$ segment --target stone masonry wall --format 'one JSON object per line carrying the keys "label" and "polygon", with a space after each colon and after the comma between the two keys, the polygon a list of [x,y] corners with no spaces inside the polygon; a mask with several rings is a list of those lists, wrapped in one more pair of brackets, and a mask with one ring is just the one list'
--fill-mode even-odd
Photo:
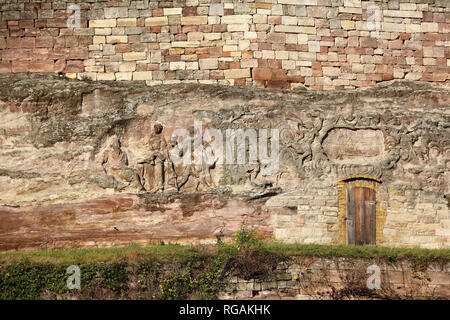
{"label": "stone masonry wall", "polygon": [[397,246],[401,243],[404,246],[412,246],[419,241],[424,247],[435,248],[442,246],[446,241],[450,235],[450,226],[448,200],[435,194],[421,190],[416,190],[412,189],[406,190],[400,190],[393,188],[390,192],[387,210],[387,216],[383,231],[383,241],[388,245]]}
{"label": "stone masonry wall", "polygon": [[[377,227],[381,234],[376,244],[397,247],[417,247],[438,248],[447,247],[450,234],[450,223],[447,199],[438,194],[421,190],[407,189],[397,186],[383,187],[379,188],[379,195],[380,205],[386,214],[381,220]],[[305,190],[277,196],[268,201],[267,206],[271,208],[283,207],[283,210],[273,210],[271,221],[275,238],[288,243],[346,243],[345,232],[339,222],[339,206],[336,187],[315,185]]]}
{"label": "stone masonry wall", "polygon": [[[3,0],[0,5],[0,73],[25,72],[63,73],[72,78],[88,77],[94,80],[145,80],[148,85],[187,82],[279,88],[292,88],[304,86],[314,89],[338,89],[364,87],[386,80],[401,79],[443,82],[449,80],[450,62],[449,40],[450,2],[443,0],[401,0],[385,1],[335,0],[202,0],[152,1],[63,0],[53,1]],[[69,8],[71,4],[77,4],[81,10],[79,28],[68,28],[68,17],[76,18],[76,12]]]}
{"label": "stone masonry wall", "polygon": [[[301,300],[316,299],[380,298],[421,299],[448,299],[450,292],[449,264],[434,263],[425,267],[406,261],[391,263],[372,261],[364,259],[336,258],[332,259],[296,256],[286,262],[280,263],[266,279],[245,279],[235,276],[227,278],[227,285],[219,295],[219,299],[252,299],[256,300],[277,299],[288,300],[297,299]],[[378,266],[380,273],[380,288],[376,290],[368,288],[368,284],[374,284],[370,278],[374,275],[374,271]]]}

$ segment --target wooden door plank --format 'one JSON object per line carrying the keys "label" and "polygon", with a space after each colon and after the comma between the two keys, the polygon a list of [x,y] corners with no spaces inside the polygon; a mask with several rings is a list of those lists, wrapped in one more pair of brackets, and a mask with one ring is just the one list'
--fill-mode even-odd
{"label": "wooden door plank", "polygon": [[368,188],[364,188],[364,197],[363,201],[364,213],[363,213],[365,218],[364,233],[364,244],[370,244],[370,235],[371,231],[370,218],[370,211],[371,213],[370,206],[371,206],[370,201],[370,189]]}
{"label": "wooden door plank", "polygon": [[361,245],[365,244],[365,230],[367,222],[366,221],[365,211],[364,204],[364,197],[365,191],[363,187],[362,187],[360,188],[359,189],[359,202],[360,226],[360,243]]}
{"label": "wooden door plank", "polygon": [[360,187],[355,187],[354,190],[355,213],[355,243],[360,245],[364,244],[364,211],[363,204],[364,200],[363,189]]}
{"label": "wooden door plank", "polygon": [[354,192],[354,188],[348,188],[347,191],[347,218],[346,222],[347,230],[347,243],[350,244],[355,244],[355,207]]}
{"label": "wooden door plank", "polygon": [[375,190],[369,188],[370,192],[369,200],[372,204],[370,207],[370,244],[376,245],[376,197]]}
{"label": "wooden door plank", "polygon": [[375,190],[368,188],[364,188],[364,215],[365,219],[364,230],[364,244],[375,244],[375,207],[376,209],[375,202]]}

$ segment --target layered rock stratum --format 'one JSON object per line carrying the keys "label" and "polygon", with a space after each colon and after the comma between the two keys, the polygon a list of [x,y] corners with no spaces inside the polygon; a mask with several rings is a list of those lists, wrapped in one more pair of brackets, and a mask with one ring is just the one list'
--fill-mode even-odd
{"label": "layered rock stratum", "polygon": [[[339,208],[336,182],[346,177],[369,177],[380,182],[386,214],[381,231],[386,245],[402,246],[449,247],[450,217],[447,202],[450,161],[450,97],[448,89],[421,82],[391,81],[363,89],[342,91],[281,91],[253,88],[190,84],[165,85],[149,87],[143,82],[96,82],[71,80],[55,75],[25,74],[0,74],[0,250],[109,246],[152,243],[163,241],[186,243],[212,242],[219,238],[228,239],[243,224],[282,241],[339,243]],[[219,163],[216,159],[210,163],[174,164],[169,153],[177,144],[176,129],[185,129],[193,138],[195,124],[200,122],[203,130],[214,128],[225,134],[226,130],[254,129],[260,141],[262,128],[269,131],[268,145],[273,146],[272,128],[279,133],[278,170],[267,172],[267,164],[260,162],[237,164]],[[399,206],[397,196],[404,197]]]}

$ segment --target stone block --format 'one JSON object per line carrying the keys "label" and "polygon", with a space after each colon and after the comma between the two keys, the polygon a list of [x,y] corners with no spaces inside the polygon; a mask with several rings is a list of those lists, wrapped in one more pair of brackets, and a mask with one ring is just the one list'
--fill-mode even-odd
{"label": "stone block", "polygon": [[336,67],[323,67],[322,70],[324,76],[338,76],[340,73],[340,68]]}
{"label": "stone block", "polygon": [[310,34],[316,34],[316,28],[314,27],[293,26],[278,25],[277,24],[274,28],[274,31],[277,32],[291,33]]}
{"label": "stone block", "polygon": [[250,41],[248,40],[239,40],[238,49],[241,51],[246,51],[250,49]]}
{"label": "stone block", "polygon": [[242,59],[241,62],[241,68],[254,68],[258,67],[258,60],[256,59]]}
{"label": "stone block", "polygon": [[[112,29],[110,28],[95,28],[95,33],[93,34],[98,35],[111,35],[111,33]],[[90,30],[92,30],[91,28]]]}
{"label": "stone block", "polygon": [[314,26],[315,24],[315,19],[310,17],[299,17],[298,20],[298,25],[303,26]]}
{"label": "stone block", "polygon": [[140,37],[140,41],[144,43],[151,42],[157,42],[157,35],[154,33],[142,33]]}
{"label": "stone block", "polygon": [[127,43],[128,43],[128,36],[124,35],[113,35],[109,36],[106,36],[106,43],[110,44]]}
{"label": "stone block", "polygon": [[123,53],[123,60],[126,61],[130,61],[145,60],[147,57],[147,53],[145,52],[125,52],[127,53]]}
{"label": "stone block", "polygon": [[212,16],[223,16],[224,14],[224,5],[221,3],[211,3],[209,9],[209,15]]}
{"label": "stone block", "polygon": [[404,45],[407,49],[414,50],[421,50],[422,48],[422,41],[419,41],[405,40]]}
{"label": "stone block", "polygon": [[267,24],[268,20],[268,16],[266,15],[259,14],[257,15],[253,15],[253,23],[256,24]]}
{"label": "stone block", "polygon": [[104,10],[104,14],[105,18],[109,19],[110,18],[117,18],[128,17],[128,7],[124,6],[125,7],[105,7]]}
{"label": "stone block", "polygon": [[311,77],[312,75],[312,69],[308,67],[301,67],[300,70],[300,75],[306,77]]}
{"label": "stone block", "polygon": [[207,24],[207,16],[188,16],[186,17],[181,17],[181,24],[184,25],[200,25]]}
{"label": "stone block", "polygon": [[173,41],[171,44],[173,48],[180,47],[198,47],[200,45],[200,41]]}
{"label": "stone block", "polygon": [[[433,73],[432,80],[438,82],[442,82],[447,80],[450,79],[450,77],[448,73]],[[440,231],[440,235],[449,237],[450,235],[450,229],[446,229],[440,230],[438,229],[436,232]]]}
{"label": "stone block", "polygon": [[298,18],[295,16],[282,16],[281,19],[281,24],[286,25],[297,25],[298,21]]}
{"label": "stone block", "polygon": [[282,69],[289,70],[295,70],[296,68],[296,63],[295,61],[287,60],[282,60]]}
{"label": "stone block", "polygon": [[137,22],[137,19],[135,18],[120,18],[122,19],[117,19],[117,27],[135,27]]}
{"label": "stone block", "polygon": [[[35,42],[35,47],[38,48],[52,48],[53,46],[53,37],[49,36],[39,36],[41,37],[36,37]],[[1,39],[0,41],[1,43]],[[1,49],[1,45],[0,47]]]}
{"label": "stone block", "polygon": [[187,37],[188,41],[202,41],[203,39],[204,33],[202,32],[191,32],[187,34]]}
{"label": "stone block", "polygon": [[145,26],[163,26],[168,25],[168,18],[167,16],[164,16],[160,17],[150,17],[145,19]]}
{"label": "stone block", "polygon": [[277,282],[275,281],[265,281],[261,283],[261,289],[264,290],[276,289],[277,287]]}
{"label": "stone block", "polygon": [[116,27],[116,19],[105,19],[101,20],[90,20],[89,23],[89,27],[92,28],[101,28]]}
{"label": "stone block", "polygon": [[231,15],[227,16],[223,16],[221,19],[222,24],[248,24],[252,23],[252,16],[250,15]]}
{"label": "stone block", "polygon": [[312,6],[318,5],[318,1],[321,1],[319,0],[278,0],[279,5],[280,4],[297,5],[314,5]]}
{"label": "stone block", "polygon": [[185,70],[186,68],[186,62],[182,61],[179,61],[175,62],[170,62],[169,67],[169,69],[173,71],[174,70]]}
{"label": "stone block", "polygon": [[321,18],[325,19],[327,16],[326,7],[307,7],[307,13],[309,17],[320,18]]}
{"label": "stone block", "polygon": [[378,46],[378,42],[376,38],[366,37],[360,37],[360,47],[363,48],[377,48]]}
{"label": "stone block", "polygon": [[142,32],[142,28],[140,27],[125,27],[125,34],[128,35],[140,35]]}
{"label": "stone block", "polygon": [[393,23],[383,22],[382,25],[382,31],[391,32],[405,32],[405,24],[401,23]]}
{"label": "stone block", "polygon": [[362,14],[362,8],[345,7],[339,7],[338,12],[341,13],[345,13],[358,14]]}
{"label": "stone block", "polygon": [[118,72],[116,73],[115,74],[116,80],[121,81],[128,81],[132,80],[132,72]]}
{"label": "stone block", "polygon": [[289,52],[287,51],[275,51],[275,59],[280,60],[288,60],[289,58]]}
{"label": "stone block", "polygon": [[[73,34],[79,36],[93,36],[94,34],[94,29],[92,28],[77,28],[73,29]],[[97,30],[96,28],[95,30]]]}
{"label": "stone block", "polygon": [[181,15],[182,13],[182,8],[163,8],[163,13],[165,16],[172,15]]}
{"label": "stone block", "polygon": [[150,71],[137,71],[133,72],[133,80],[152,80],[152,72]]}
{"label": "stone block", "polygon": [[94,46],[96,44],[102,44],[106,43],[106,39],[105,36],[94,36],[93,38],[93,42]]}
{"label": "stone block", "polygon": [[344,6],[347,7],[359,7],[360,9],[361,5],[361,0],[344,0]]}
{"label": "stone block", "polygon": [[353,73],[363,73],[364,71],[364,65],[363,65],[359,63],[354,63],[351,65],[351,69]]}
{"label": "stone block", "polygon": [[418,73],[410,72],[405,75],[405,79],[408,80],[420,80],[422,76],[422,73]]}
{"label": "stone block", "polygon": [[236,289],[240,291],[253,290],[253,286],[254,286],[253,282],[240,282],[236,284]]}
{"label": "stone block", "polygon": [[317,41],[309,41],[308,44],[308,51],[311,52],[320,52],[320,43]]}
{"label": "stone block", "polygon": [[113,72],[108,72],[106,73],[98,73],[97,76],[97,80],[100,81],[111,81],[116,80],[115,75]]}
{"label": "stone block", "polygon": [[265,68],[255,68],[252,75],[254,80],[268,80],[279,81],[283,81],[287,80],[286,70],[275,69]]}
{"label": "stone block", "polygon": [[416,33],[421,32],[422,28],[421,30],[421,25],[419,24],[406,24],[405,27],[405,31],[411,33]]}
{"label": "stone block", "polygon": [[298,34],[297,40],[298,38],[298,44],[307,44],[308,42],[308,35],[306,34]]}
{"label": "stone block", "polygon": [[383,15],[386,17],[392,17],[411,18],[419,18],[419,19],[423,17],[423,15],[421,11],[413,11],[393,10],[383,10]]}
{"label": "stone block", "polygon": [[355,25],[355,21],[347,20],[342,20],[341,23],[341,27],[345,30],[354,30],[356,29]]}
{"label": "stone block", "polygon": [[168,24],[171,26],[179,26],[181,22],[181,16],[179,15],[172,15],[168,16]]}
{"label": "stone block", "polygon": [[52,19],[54,18],[54,14],[53,10],[39,10],[38,13],[38,18],[41,19]]}
{"label": "stone block", "polygon": [[119,64],[118,69],[119,72],[131,72],[136,70],[136,62],[132,61],[134,62],[123,62]]}
{"label": "stone block", "polygon": [[237,45],[224,45],[222,49],[223,49],[224,52],[228,52],[237,51]]}
{"label": "stone block", "polygon": [[199,63],[195,61],[196,62],[186,62],[186,70],[198,70],[199,68]]}
{"label": "stone block", "polygon": [[250,76],[250,69],[231,69],[227,70],[224,70],[224,75],[226,79],[230,79],[249,78]]}
{"label": "stone block", "polygon": [[206,70],[210,70],[217,69],[218,67],[218,59],[216,58],[209,58],[205,59],[199,59],[199,65],[200,69]]}
{"label": "stone block", "polygon": [[227,26],[227,31],[230,32],[244,32],[249,31],[249,24],[230,24],[228,25]]}

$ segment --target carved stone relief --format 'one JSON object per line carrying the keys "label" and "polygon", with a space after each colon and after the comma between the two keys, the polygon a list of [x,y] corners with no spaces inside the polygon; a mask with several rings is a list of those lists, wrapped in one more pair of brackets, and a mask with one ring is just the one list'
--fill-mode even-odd
{"label": "carved stone relief", "polygon": [[[449,195],[450,167],[450,123],[448,90],[407,82],[395,82],[366,89],[336,92],[289,92],[201,85],[153,86],[76,81],[40,76],[13,74],[6,76],[0,74],[0,110],[3,120],[0,124],[0,248],[39,247],[49,234],[61,245],[124,245],[134,241],[148,242],[152,239],[183,239],[187,241],[215,241],[214,233],[223,226],[225,234],[231,237],[243,222],[247,221],[267,235],[290,241],[329,243],[338,241],[338,203],[335,182],[347,177],[366,176],[380,180],[387,217],[382,243],[448,247],[448,207],[445,195]],[[268,165],[259,159],[241,164],[221,162],[217,153],[199,162],[177,162],[174,155],[184,156],[188,153],[180,147],[185,141],[174,132],[181,128],[188,132],[187,144],[191,146],[191,160],[198,156],[194,147],[195,122],[202,122],[201,133],[213,128],[222,132],[225,146],[226,130],[255,130],[260,140],[260,130],[268,130],[267,147],[270,152],[277,139],[271,130],[278,130],[279,142],[278,166],[276,171],[267,173]],[[243,148],[247,159],[251,149],[247,142],[236,141],[235,148]],[[407,225],[414,233],[402,235],[412,212],[415,218]],[[212,141],[205,139],[200,143],[206,150]],[[397,200],[399,206],[389,205]]]}
{"label": "carved stone relief", "polygon": [[[264,185],[268,187],[281,186],[288,190],[294,179],[298,185],[301,180],[331,177],[335,180],[343,177],[355,175],[368,175],[385,179],[390,177],[394,171],[403,171],[406,177],[413,168],[429,175],[431,185],[444,187],[444,176],[425,164],[445,167],[449,148],[442,140],[449,142],[447,137],[432,133],[426,128],[430,125],[419,118],[400,120],[393,116],[376,114],[360,115],[328,115],[324,112],[295,112],[291,109],[278,119],[271,118],[256,111],[254,117],[244,109],[239,112],[232,111],[228,116],[223,110],[212,114],[213,119],[229,119],[225,121],[210,122],[210,126],[218,125],[218,130],[256,128],[278,129],[280,134],[279,171],[270,175],[262,175],[260,161],[239,165],[204,161],[200,164],[175,164],[171,158],[171,150],[177,148],[178,140],[170,135],[176,128],[152,120],[152,131],[148,137],[141,137],[148,147],[135,153],[146,155],[130,166],[130,173],[125,174],[128,163],[126,155],[120,148],[120,141],[117,137],[112,139],[103,164],[107,173],[114,176],[117,181],[125,181],[141,191],[153,192],[172,191],[192,191],[207,190],[218,186],[245,185],[252,187]],[[248,144],[243,147],[249,157],[249,148]],[[187,123],[186,127],[193,131],[192,124]],[[138,178],[134,178],[134,171],[139,173]],[[203,141],[203,148],[207,147],[207,142]]]}

